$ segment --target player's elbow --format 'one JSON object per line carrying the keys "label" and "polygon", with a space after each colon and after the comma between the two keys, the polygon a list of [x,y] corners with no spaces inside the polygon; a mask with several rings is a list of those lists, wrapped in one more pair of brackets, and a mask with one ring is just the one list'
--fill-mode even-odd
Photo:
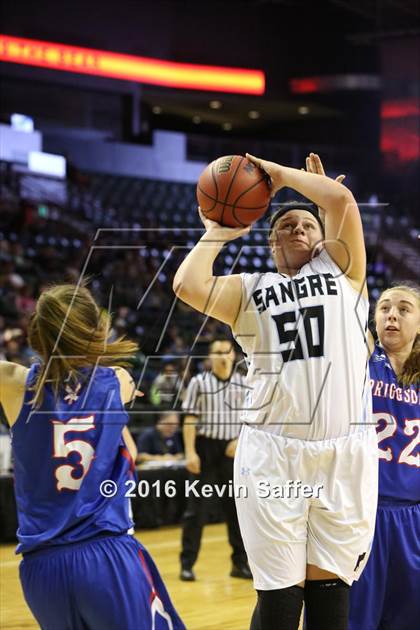
{"label": "player's elbow", "polygon": [[172,284],[172,288],[176,296],[182,299],[182,295],[185,291],[185,287],[187,283],[185,281],[185,274],[183,274],[181,269],[179,268],[175,274]]}
{"label": "player's elbow", "polygon": [[194,287],[189,283],[175,277],[173,283],[172,287],[175,294],[177,298],[189,306],[197,310],[197,303],[199,296],[198,292],[194,291]]}
{"label": "player's elbow", "polygon": [[201,282],[197,282],[197,278],[190,276],[186,278],[181,274],[177,273],[174,278],[172,286],[174,292],[177,297],[185,303],[202,312],[202,306],[205,304],[208,297],[206,286],[207,286],[205,281]]}
{"label": "player's elbow", "polygon": [[187,284],[184,280],[181,275],[177,273],[174,278],[172,285],[172,288],[177,298],[181,299],[183,301],[188,303],[188,297]]}
{"label": "player's elbow", "polygon": [[173,291],[177,297],[181,297],[182,287],[182,283],[176,274],[174,277],[172,284],[172,287]]}

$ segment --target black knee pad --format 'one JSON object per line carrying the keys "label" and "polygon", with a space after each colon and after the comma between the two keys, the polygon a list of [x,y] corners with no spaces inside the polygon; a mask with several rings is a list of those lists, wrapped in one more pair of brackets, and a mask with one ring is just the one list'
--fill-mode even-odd
{"label": "black knee pad", "polygon": [[258,601],[251,622],[250,630],[297,630],[298,628],[303,602],[304,588],[297,586],[293,586],[283,589],[264,591],[257,591],[258,595]]}
{"label": "black knee pad", "polygon": [[305,584],[304,595],[306,615],[306,626],[307,630],[348,630],[349,606],[349,597],[350,587],[338,578],[325,580],[307,580]]}

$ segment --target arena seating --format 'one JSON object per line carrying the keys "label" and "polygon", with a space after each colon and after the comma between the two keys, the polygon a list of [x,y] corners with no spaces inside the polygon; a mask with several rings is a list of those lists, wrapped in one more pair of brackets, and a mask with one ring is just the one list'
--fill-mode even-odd
{"label": "arena seating", "polygon": [[[41,187],[33,186],[30,191],[22,186],[23,174],[4,162],[0,164],[2,184],[0,200],[1,217],[0,226],[2,244],[0,250],[2,265],[0,293],[0,355],[29,362],[28,350],[23,337],[17,341],[11,356],[7,330],[24,329],[27,323],[18,313],[20,303],[30,304],[46,283],[76,279],[83,265],[97,297],[106,305],[112,287],[116,332],[130,335],[139,340],[142,350],[135,367],[137,375],[142,375],[146,389],[159,371],[159,360],[150,361],[146,357],[162,357],[172,352],[177,338],[176,356],[188,355],[194,341],[196,355],[206,348],[205,318],[175,300],[171,286],[174,271],[187,250],[193,246],[203,228],[196,210],[195,185],[71,170],[66,184],[66,204],[59,205],[43,200]],[[383,288],[401,277],[407,277],[419,267],[419,256],[414,246],[417,239],[417,232],[409,219],[398,209],[377,207],[373,204],[361,204],[368,254],[367,281],[371,297],[375,299]],[[275,269],[267,247],[267,222],[260,221],[249,234],[239,241],[228,243],[216,265],[216,273],[250,272]]]}

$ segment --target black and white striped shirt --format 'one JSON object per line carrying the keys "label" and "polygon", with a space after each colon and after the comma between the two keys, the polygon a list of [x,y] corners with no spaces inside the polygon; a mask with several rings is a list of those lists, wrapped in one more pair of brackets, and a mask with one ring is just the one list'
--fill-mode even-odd
{"label": "black and white striped shirt", "polygon": [[193,377],[188,386],[185,399],[182,406],[184,412],[188,415],[193,415],[198,418],[197,427],[197,435],[218,439],[231,440],[238,437],[241,425],[241,414],[244,407],[245,394],[248,388],[245,383],[245,378],[240,372],[234,372],[230,379],[224,380],[220,379],[210,370]]}

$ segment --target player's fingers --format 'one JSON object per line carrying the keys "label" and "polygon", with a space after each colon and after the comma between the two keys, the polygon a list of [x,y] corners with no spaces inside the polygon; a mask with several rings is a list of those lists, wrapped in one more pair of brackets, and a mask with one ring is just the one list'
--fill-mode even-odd
{"label": "player's fingers", "polygon": [[[272,176],[273,174],[273,170],[277,165],[275,163],[259,158],[248,153],[246,153],[247,159],[254,164],[259,168],[266,174],[267,178],[267,183],[270,188],[274,187],[273,186],[273,180]],[[274,192],[271,196],[274,196]]]}
{"label": "player's fingers", "polygon": [[198,205],[198,212],[201,220],[204,225],[204,226],[207,230],[208,228],[218,226],[217,222],[214,221],[206,217],[203,213],[200,207]]}
{"label": "player's fingers", "polygon": [[340,174],[336,179],[336,180],[338,183],[342,183],[346,177],[346,175],[342,174]]}
{"label": "player's fingers", "polygon": [[308,172],[312,172],[312,169],[310,157],[308,157],[310,156],[306,157],[306,171]]}
{"label": "player's fingers", "polygon": [[311,153],[311,155],[315,169],[315,172],[321,175],[325,175],[325,173],[322,162],[318,154]]}
{"label": "player's fingers", "polygon": [[146,394],[140,390],[136,389],[135,392],[135,396],[138,397],[142,397]]}
{"label": "player's fingers", "polygon": [[246,158],[260,168],[263,168],[262,165],[263,160],[252,155],[248,153],[246,153]]}
{"label": "player's fingers", "polygon": [[198,208],[198,212],[200,217],[203,222],[207,219],[206,218],[203,213],[199,205]]}
{"label": "player's fingers", "polygon": [[198,211],[199,215],[203,222],[210,221],[211,221],[203,212],[200,206],[198,206]]}
{"label": "player's fingers", "polygon": [[272,186],[271,172],[273,164],[270,162],[257,157],[247,153],[246,154],[247,159],[254,164],[264,172],[267,176],[267,182],[270,187]]}
{"label": "player's fingers", "polygon": [[319,171],[318,166],[316,162],[313,157],[310,157],[310,171],[314,174],[324,174],[320,172]]}

